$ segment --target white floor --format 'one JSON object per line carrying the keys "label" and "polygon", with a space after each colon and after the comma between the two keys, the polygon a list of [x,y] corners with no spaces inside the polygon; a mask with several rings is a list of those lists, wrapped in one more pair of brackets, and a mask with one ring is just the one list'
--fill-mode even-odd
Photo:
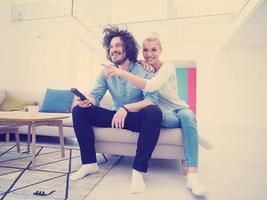
{"label": "white floor", "polygon": [[[138,195],[134,195],[129,193],[131,169],[133,158],[125,157],[110,171],[94,189],[86,199],[87,200],[156,200],[192,200],[196,199],[200,200],[204,199],[209,200],[267,200],[267,130],[255,129],[240,129],[226,128],[224,129],[217,129],[201,130],[202,135],[210,141],[214,146],[212,150],[207,150],[200,147],[200,154],[199,171],[203,181],[210,188],[210,193],[205,197],[200,198],[193,195],[189,190],[185,188],[186,177],[179,174],[175,162],[167,160],[151,160],[149,171],[145,176],[145,180],[147,187],[146,191]],[[67,143],[66,146],[74,146]]]}
{"label": "white floor", "polygon": [[170,200],[174,199],[181,200],[201,199],[218,200],[267,200],[267,156],[266,152],[267,144],[267,134],[266,130],[228,129],[222,130],[212,130],[206,131],[203,135],[209,139],[215,147],[211,150],[207,150],[200,148],[200,163],[199,171],[202,179],[210,189],[210,193],[204,198],[200,198],[192,195],[190,191],[185,188],[186,177],[179,174],[174,163],[166,160],[151,160],[150,167],[145,179],[147,185],[147,189],[144,193],[136,195],[129,194],[130,179],[132,158],[123,158],[96,187],[87,198],[89,200],[108,200],[112,199],[121,200],[151,200]]}

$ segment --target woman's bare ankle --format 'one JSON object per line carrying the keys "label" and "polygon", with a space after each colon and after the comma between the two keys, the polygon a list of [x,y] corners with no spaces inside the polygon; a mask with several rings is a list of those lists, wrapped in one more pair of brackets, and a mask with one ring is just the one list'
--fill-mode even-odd
{"label": "woman's bare ankle", "polygon": [[198,169],[197,167],[187,167],[186,170],[187,174],[190,173],[197,173]]}

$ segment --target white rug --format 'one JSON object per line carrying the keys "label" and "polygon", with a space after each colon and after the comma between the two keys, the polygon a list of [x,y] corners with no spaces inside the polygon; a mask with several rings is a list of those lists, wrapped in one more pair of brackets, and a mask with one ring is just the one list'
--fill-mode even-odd
{"label": "white rug", "polygon": [[4,199],[7,200],[24,200],[38,199],[61,200],[67,199],[72,200],[81,200],[86,198],[90,193],[120,159],[122,157],[116,156],[106,155],[107,158],[107,162],[101,153],[96,156],[100,167],[100,172],[96,174],[88,176],[81,180],[77,181],[69,181],[69,173],[78,170],[81,164],[79,150],[75,149],[65,149],[65,158],[61,158],[60,149],[56,147],[40,146],[37,149],[37,163],[36,170],[31,170],[31,155],[26,153],[26,146],[21,146],[21,153],[16,153],[16,148],[13,143],[0,142],[0,200]]}

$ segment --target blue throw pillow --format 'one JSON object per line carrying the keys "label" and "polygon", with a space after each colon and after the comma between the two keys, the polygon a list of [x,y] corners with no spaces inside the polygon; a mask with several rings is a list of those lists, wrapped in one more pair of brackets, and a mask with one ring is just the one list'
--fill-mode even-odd
{"label": "blue throw pillow", "polygon": [[62,113],[67,113],[71,112],[71,108],[73,101],[74,98],[74,94],[69,90],[63,90],[47,89],[44,101],[40,110],[40,112]]}

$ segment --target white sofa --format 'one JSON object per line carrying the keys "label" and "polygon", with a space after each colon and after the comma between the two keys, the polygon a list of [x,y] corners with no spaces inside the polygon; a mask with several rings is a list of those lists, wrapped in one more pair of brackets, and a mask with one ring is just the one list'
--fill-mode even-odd
{"label": "white sofa", "polygon": [[[94,129],[95,137],[96,141],[95,142],[96,151],[99,153],[103,153],[120,155],[129,156],[134,156],[136,151],[136,145],[139,133],[123,129],[101,128],[95,127]],[[177,128],[171,129],[162,128],[157,146],[153,153],[152,158],[175,159],[179,160],[180,168],[182,173],[185,158],[184,155],[182,136],[182,130]],[[63,126],[64,137],[73,138],[75,137],[74,129],[73,129],[71,113],[69,113],[70,116],[71,117],[63,120]],[[58,128],[50,126],[41,126],[37,128],[37,135],[58,136]],[[111,108],[111,99],[107,94],[101,102],[101,106],[107,108]],[[19,129],[20,134],[27,134],[28,130],[26,126],[20,126]]]}

